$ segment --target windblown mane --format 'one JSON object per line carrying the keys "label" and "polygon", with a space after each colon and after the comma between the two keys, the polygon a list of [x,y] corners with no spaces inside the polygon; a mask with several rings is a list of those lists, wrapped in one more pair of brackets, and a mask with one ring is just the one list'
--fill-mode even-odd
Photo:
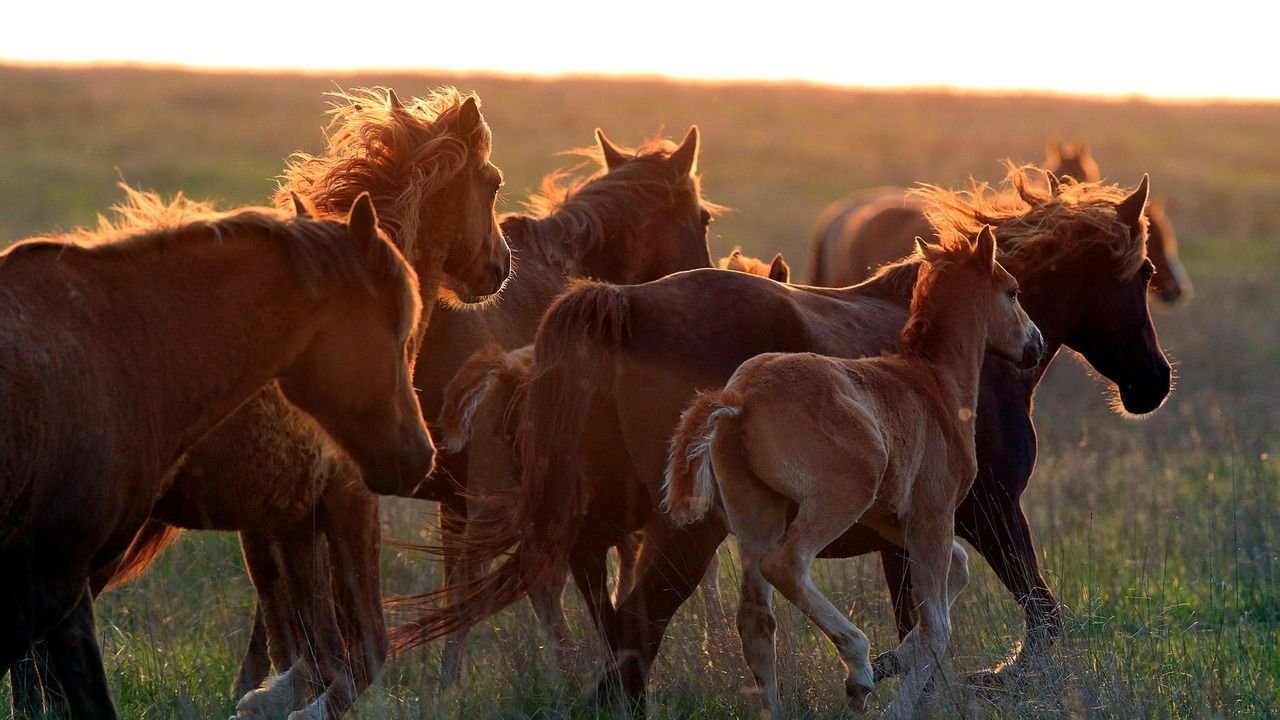
{"label": "windblown mane", "polygon": [[329,93],[334,98],[324,154],[317,156],[298,151],[290,157],[275,197],[277,207],[289,206],[291,190],[309,198],[322,213],[344,213],[361,192],[369,191],[379,212],[379,223],[405,255],[413,259],[420,220],[419,207],[423,198],[440,190],[469,165],[487,162],[491,146],[491,134],[485,123],[470,137],[462,137],[459,130],[460,108],[467,97],[452,87],[439,88],[425,98],[414,98],[393,109],[390,90],[377,87]]}
{"label": "windblown mane", "polygon": [[1070,179],[1063,180],[1057,195],[1029,181],[1028,172],[1040,172],[1033,167],[1009,165],[1003,193],[984,183],[973,182],[969,190],[954,192],[927,184],[911,193],[925,202],[927,216],[939,239],[956,233],[973,238],[984,224],[992,224],[999,244],[1001,262],[1016,264],[1028,272],[1063,263],[1097,245],[1104,246],[1117,262],[1118,275],[1122,278],[1133,277],[1146,257],[1146,219],[1144,213],[1141,233],[1135,235],[1116,217],[1116,206],[1129,195],[1122,187],[1098,182],[1075,182]]}
{"label": "windblown mane", "polygon": [[943,310],[935,301],[930,303],[928,296],[935,284],[933,280],[952,266],[973,258],[973,247],[967,238],[955,233],[941,236],[940,250],[937,257],[929,263],[916,262],[914,274],[917,278],[911,294],[910,316],[901,333],[901,345],[903,352],[921,351],[925,343],[924,339],[930,328],[936,321],[935,316]]}
{"label": "windblown mane", "polygon": [[12,252],[27,252],[43,248],[59,251],[71,244],[98,253],[137,257],[154,252],[161,243],[187,242],[192,234],[209,234],[219,241],[229,236],[258,233],[283,246],[291,268],[308,288],[316,288],[321,280],[330,278],[371,289],[390,282],[405,284],[411,290],[402,302],[402,317],[406,323],[417,316],[416,280],[411,267],[399,260],[399,252],[388,243],[384,243],[387,250],[371,265],[363,256],[363,250],[351,241],[346,225],[337,221],[295,217],[290,213],[264,207],[249,207],[227,212],[217,212],[212,203],[190,199],[179,193],[166,203],[158,193],[138,190],[120,182],[125,199],[111,207],[110,215],[98,214],[96,228],[78,228],[62,235],[37,237],[14,246]]}
{"label": "windblown mane", "polygon": [[[691,193],[713,217],[725,208],[702,198],[700,179],[696,174],[674,177],[667,161],[678,146],[668,139],[650,139],[634,152],[635,157],[610,171],[600,170],[604,165],[600,150],[595,146],[564,151],[565,155],[582,156],[585,160],[570,168],[554,171],[543,178],[538,190],[523,202],[524,214],[504,215],[503,222],[515,219],[524,220],[536,250],[558,261],[563,267],[570,268],[581,258],[604,243],[608,227],[640,228],[652,217],[653,207],[672,203],[680,194]],[[598,168],[593,172],[586,172],[586,168]]]}

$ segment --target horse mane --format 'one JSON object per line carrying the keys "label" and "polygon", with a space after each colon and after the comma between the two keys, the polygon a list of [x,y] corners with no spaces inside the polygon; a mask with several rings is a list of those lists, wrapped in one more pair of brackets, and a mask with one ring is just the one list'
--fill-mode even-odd
{"label": "horse mane", "polygon": [[278,244],[285,250],[291,269],[309,290],[315,292],[323,279],[336,279],[343,283],[364,287],[370,291],[384,283],[404,283],[410,290],[401,302],[402,320],[407,324],[417,317],[416,277],[393,245],[384,242],[387,251],[369,263],[362,248],[351,241],[347,226],[335,220],[318,220],[264,207],[250,207],[219,213],[211,202],[190,199],[180,192],[166,203],[158,193],[136,189],[120,182],[125,198],[111,207],[110,214],[98,214],[96,228],[78,228],[64,234],[38,237],[15,245],[11,252],[26,253],[41,249],[51,249],[60,252],[71,246],[83,248],[92,253],[135,258],[153,252],[159,246],[188,241],[193,233],[211,236],[217,243],[233,235],[258,234]]}
{"label": "horse mane", "polygon": [[910,314],[900,336],[902,353],[922,352],[930,328],[936,321],[934,316],[945,309],[927,301],[934,284],[933,280],[953,266],[967,261],[974,257],[974,247],[967,238],[956,234],[943,236],[933,259],[927,262],[917,256],[913,258],[914,262],[904,261],[897,263],[894,267],[901,268],[912,267],[910,272],[900,269],[896,273],[895,281],[903,281],[909,275],[915,278],[911,292]]}
{"label": "horse mane", "polygon": [[405,255],[414,258],[422,198],[438,191],[468,166],[488,162],[492,136],[485,122],[469,137],[461,137],[459,111],[467,97],[451,86],[438,88],[424,98],[413,98],[401,106],[388,88],[374,87],[327,93],[333,99],[324,153],[318,156],[299,151],[290,156],[274,197],[277,207],[289,207],[291,190],[310,199],[322,213],[345,213],[361,192],[369,191],[379,212],[379,223]]}
{"label": "horse mane", "polygon": [[682,194],[690,192],[713,217],[726,209],[702,197],[700,177],[695,173],[675,178],[667,161],[678,146],[664,137],[646,140],[636,151],[621,149],[635,156],[611,170],[605,170],[602,152],[595,146],[572,149],[560,154],[585,158],[577,164],[551,172],[541,180],[538,190],[522,203],[523,213],[503,215],[502,222],[522,221],[536,250],[560,263],[563,269],[572,269],[577,261],[605,243],[609,224],[627,228],[640,228],[651,218],[654,204],[669,203]]}
{"label": "horse mane", "polygon": [[1063,180],[1056,194],[1031,182],[1027,173],[1040,171],[1032,166],[1006,163],[1008,172],[1003,184],[1005,191],[998,191],[987,184],[971,181],[970,190],[952,191],[931,185],[923,185],[910,193],[926,203],[926,215],[940,240],[956,234],[971,238],[986,224],[992,225],[997,236],[1001,263],[1016,264],[1026,273],[1065,263],[1097,246],[1103,247],[1117,262],[1117,275],[1123,279],[1131,278],[1141,267],[1146,257],[1146,214],[1140,220],[1142,232],[1133,234],[1116,216],[1116,206],[1129,195],[1122,187],[1100,182],[1077,182],[1069,178]]}

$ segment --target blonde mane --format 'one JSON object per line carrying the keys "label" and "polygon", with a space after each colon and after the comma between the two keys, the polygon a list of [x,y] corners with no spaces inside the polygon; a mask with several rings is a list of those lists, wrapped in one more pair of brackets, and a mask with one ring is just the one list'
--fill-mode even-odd
{"label": "blonde mane", "polygon": [[295,217],[291,212],[264,207],[248,207],[220,213],[211,202],[192,200],[179,191],[168,203],[157,193],[135,189],[121,182],[125,199],[111,206],[110,213],[97,215],[97,228],[78,228],[63,234],[36,237],[13,246],[9,253],[60,252],[70,245],[106,255],[138,256],[154,252],[165,243],[188,241],[193,233],[207,234],[220,243],[234,235],[257,234],[283,247],[292,270],[308,288],[316,289],[320,280],[330,278],[372,290],[385,283],[403,284],[407,291],[401,301],[401,319],[406,325],[418,316],[417,278],[414,272],[391,243],[381,243],[387,251],[370,264],[356,243],[352,243],[346,223],[333,220]]}
{"label": "blonde mane", "polygon": [[390,89],[376,87],[329,93],[333,99],[324,154],[317,156],[298,151],[290,157],[275,196],[276,206],[288,207],[292,190],[308,198],[323,213],[344,213],[361,192],[369,191],[379,212],[379,224],[410,259],[416,257],[415,246],[419,234],[420,208],[423,199],[440,190],[467,167],[488,162],[492,137],[485,123],[469,137],[462,137],[459,127],[460,109],[467,97],[452,87],[439,88],[425,98],[413,98],[399,107]]}
{"label": "blonde mane", "polygon": [[[543,178],[537,191],[522,203],[525,214],[510,214],[502,218],[504,222],[513,219],[532,220],[529,225],[536,230],[531,234],[539,251],[568,265],[605,242],[609,225],[640,228],[652,217],[654,207],[672,203],[680,194],[689,193],[713,216],[723,212],[724,208],[703,198],[699,178],[696,173],[674,178],[667,161],[678,146],[668,139],[650,139],[634,151],[623,150],[633,158],[606,172],[600,149],[595,146],[569,150],[561,154],[583,157],[583,161],[569,168],[554,171]],[[572,247],[567,247],[564,238],[571,239]]]}
{"label": "blonde mane", "polygon": [[939,238],[957,234],[973,238],[984,224],[991,224],[995,230],[1002,263],[1017,266],[1023,273],[1063,264],[1095,246],[1103,246],[1117,263],[1117,273],[1123,280],[1131,277],[1140,269],[1146,257],[1146,215],[1140,220],[1142,232],[1134,234],[1116,215],[1116,206],[1129,195],[1117,185],[1063,179],[1056,194],[1029,181],[1028,172],[1040,173],[1035,167],[1007,164],[1008,172],[1001,192],[984,183],[972,182],[970,190],[954,192],[928,184],[910,192],[925,203],[927,217]]}

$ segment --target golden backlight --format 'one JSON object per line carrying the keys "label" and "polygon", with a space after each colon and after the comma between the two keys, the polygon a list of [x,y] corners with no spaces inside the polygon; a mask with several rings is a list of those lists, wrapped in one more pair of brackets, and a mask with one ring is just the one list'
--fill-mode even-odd
{"label": "golden backlight", "polygon": [[393,69],[543,75],[579,74],[656,75],[685,79],[793,80],[866,87],[940,87],[981,90],[1032,90],[1075,94],[1164,98],[1280,99],[1280,73],[1273,72],[1271,26],[1255,17],[1256,7],[1235,1],[1182,6],[1108,2],[870,3],[808,0],[768,4],[658,0],[628,5],[601,2],[511,3],[416,2],[400,8],[398,3],[311,3],[295,8],[272,2],[171,3],[145,0],[127,3],[87,3],[70,11],[59,3],[16,3],[0,32],[0,62],[161,64],[219,69],[382,70]]}

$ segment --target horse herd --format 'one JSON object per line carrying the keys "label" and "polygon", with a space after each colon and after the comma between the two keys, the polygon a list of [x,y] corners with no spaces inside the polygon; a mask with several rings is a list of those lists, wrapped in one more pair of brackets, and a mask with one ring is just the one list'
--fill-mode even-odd
{"label": "horse herd", "polygon": [[[466,630],[526,596],[563,659],[572,643],[559,598],[571,576],[608,651],[595,698],[641,709],[651,667],[673,614],[701,583],[710,633],[726,632],[715,571],[716,549],[734,531],[743,568],[737,628],[765,710],[779,716],[771,590],[775,586],[829,636],[847,667],[846,700],[859,711],[879,679],[907,676],[887,713],[909,718],[927,687],[950,635],[949,607],[968,576],[962,536],[991,566],[1025,611],[1026,636],[1014,658],[972,681],[1003,684],[1036,662],[1062,631],[1059,607],[1042,574],[1020,498],[1034,466],[1033,392],[1058,349],[1070,346],[1112,383],[1125,413],[1149,414],[1168,396],[1172,376],[1148,313],[1148,294],[1170,302],[1189,291],[1168,220],[1148,198],[1147,178],[1131,191],[1104,183],[1084,146],[1054,146],[1043,175],[1011,165],[1006,188],[879,190],[843,199],[825,213],[814,241],[811,286],[795,285],[780,254],[767,264],[735,252],[713,269],[706,228],[720,208],[702,197],[697,170],[699,132],[626,151],[596,131],[602,170],[583,180],[553,174],[520,214],[494,215],[502,174],[489,160],[492,136],[475,97],[446,88],[406,103],[381,87],[336,94],[324,152],[290,157],[272,208],[216,212],[210,205],[133,191],[97,229],[19,242],[0,256],[0,570],[12,591],[1,596],[0,666],[10,671],[15,716],[114,717],[91,607],[97,594],[138,577],[183,528],[238,531],[257,602],[252,637],[235,683],[238,718],[331,718],[346,715],[391,654],[446,637],[441,684],[460,678]],[[379,494],[439,502],[446,586],[389,601],[407,621],[388,631],[380,586]],[[879,552],[903,644],[871,660],[867,638],[813,586],[812,560]],[[608,553],[618,552],[618,577],[609,578]]]}

